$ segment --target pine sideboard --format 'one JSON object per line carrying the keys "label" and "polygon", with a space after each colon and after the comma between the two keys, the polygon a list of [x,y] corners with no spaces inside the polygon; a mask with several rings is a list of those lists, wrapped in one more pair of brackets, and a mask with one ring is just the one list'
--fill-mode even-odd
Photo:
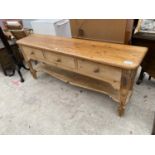
{"label": "pine sideboard", "polygon": [[[126,45],[103,42],[91,41],[79,39],[67,38],[53,36],[33,34],[18,41],[17,42],[30,69],[32,75],[36,80],[38,71],[42,71],[47,73],[67,83],[109,95],[112,99],[119,103],[118,106],[118,113],[120,116],[124,114],[126,104],[132,93],[134,81],[137,69],[144,57],[147,51],[147,47],[141,47]],[[33,66],[32,60],[39,61],[38,65]]]}

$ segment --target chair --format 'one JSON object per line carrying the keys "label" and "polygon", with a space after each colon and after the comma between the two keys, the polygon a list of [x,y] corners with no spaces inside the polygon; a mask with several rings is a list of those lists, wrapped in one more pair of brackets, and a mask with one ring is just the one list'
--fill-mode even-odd
{"label": "chair", "polygon": [[[8,55],[13,63],[15,67],[13,70],[12,74],[10,74],[10,76],[14,75],[16,69],[20,77],[22,83],[23,82],[24,82],[23,76],[22,75],[20,71],[21,67],[22,67],[27,70],[28,70],[23,63],[22,59],[20,57],[19,51],[16,52],[16,55],[14,51],[8,42],[7,38],[3,32],[2,28],[0,26],[0,38],[5,47],[5,49]],[[4,74],[7,75],[7,74],[4,70]],[[16,50],[18,50],[18,48],[16,45]]]}
{"label": "chair", "polygon": [[10,31],[15,38],[17,40],[21,39],[31,34],[33,32],[31,31],[33,30],[29,29],[23,28],[25,29],[17,30],[10,30]]}
{"label": "chair", "polygon": [[0,64],[3,72],[5,76],[13,76],[15,71],[15,66],[13,61],[11,57],[7,52],[6,48],[1,48],[0,51]]}
{"label": "chair", "polygon": [[137,84],[140,84],[142,82],[145,75],[145,73],[146,71],[149,75],[149,79],[150,81],[152,76],[153,77],[155,78],[155,33],[142,32],[138,32],[134,34],[134,32],[138,24],[138,20],[135,20],[134,22],[134,26],[132,38],[132,44],[134,45],[148,47],[148,51],[142,63],[141,64],[142,69],[141,70],[139,77],[137,81]]}

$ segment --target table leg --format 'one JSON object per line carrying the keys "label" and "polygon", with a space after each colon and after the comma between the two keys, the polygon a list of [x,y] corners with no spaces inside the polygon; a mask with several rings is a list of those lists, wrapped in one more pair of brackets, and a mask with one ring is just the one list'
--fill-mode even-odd
{"label": "table leg", "polygon": [[32,75],[34,79],[37,79],[36,70],[34,70],[30,59],[29,61],[27,61],[28,66]]}
{"label": "table leg", "polygon": [[119,116],[123,116],[125,111],[125,103],[121,101],[118,107],[118,114]]}
{"label": "table leg", "polygon": [[124,114],[125,110],[126,102],[127,104],[128,100],[130,97],[132,93],[133,86],[136,73],[136,70],[129,71],[123,70],[122,71],[121,83],[120,94],[120,102],[118,108],[118,112],[119,116],[122,116]]}
{"label": "table leg", "polygon": [[152,135],[155,135],[155,112],[154,114],[154,119],[153,126]]}

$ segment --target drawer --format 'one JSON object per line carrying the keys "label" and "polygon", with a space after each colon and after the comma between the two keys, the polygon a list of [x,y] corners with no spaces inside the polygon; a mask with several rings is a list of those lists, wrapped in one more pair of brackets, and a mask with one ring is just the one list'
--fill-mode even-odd
{"label": "drawer", "polygon": [[45,53],[44,54],[46,59],[50,62],[56,65],[57,66],[64,68],[75,69],[75,65],[74,58],[70,56],[62,55],[64,54],[59,54],[52,52],[45,51]]}
{"label": "drawer", "polygon": [[83,60],[79,59],[78,62],[78,72],[91,77],[107,82],[111,84],[114,88],[118,89],[120,88],[121,74],[121,69],[114,67],[106,65],[104,65],[93,62],[85,60]]}
{"label": "drawer", "polygon": [[43,51],[39,49],[32,48],[28,47],[22,47],[24,52],[24,53],[28,59],[33,58],[45,59],[44,58]]}

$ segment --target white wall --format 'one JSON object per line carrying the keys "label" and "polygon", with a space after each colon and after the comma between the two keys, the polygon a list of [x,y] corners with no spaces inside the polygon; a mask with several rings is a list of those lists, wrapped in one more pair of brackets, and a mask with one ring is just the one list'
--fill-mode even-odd
{"label": "white wall", "polygon": [[22,19],[23,24],[24,28],[32,28],[31,23],[30,22],[35,20],[37,19]]}

